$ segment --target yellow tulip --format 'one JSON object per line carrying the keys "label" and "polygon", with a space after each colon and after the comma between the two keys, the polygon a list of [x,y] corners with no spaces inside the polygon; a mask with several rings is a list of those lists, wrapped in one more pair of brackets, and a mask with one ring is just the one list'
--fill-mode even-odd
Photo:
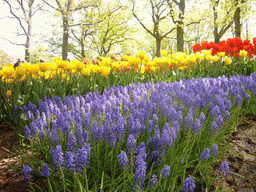
{"label": "yellow tulip", "polygon": [[13,78],[9,78],[7,80],[6,78],[6,82],[9,84],[12,84],[14,80]]}
{"label": "yellow tulip", "polygon": [[71,61],[74,62],[75,62],[75,67],[76,65],[77,70],[83,70],[85,68],[85,64],[82,62],[74,60]]}
{"label": "yellow tulip", "polygon": [[64,69],[66,71],[71,71],[73,68],[73,64],[67,61],[66,62]]}
{"label": "yellow tulip", "polygon": [[247,55],[247,51],[244,50],[240,50],[239,55],[241,57],[246,57]]}
{"label": "yellow tulip", "polygon": [[111,58],[107,58],[105,56],[102,60],[102,62],[101,62],[103,66],[109,66],[111,63]]}
{"label": "yellow tulip", "polygon": [[18,77],[22,77],[26,72],[25,68],[24,68],[20,66],[18,67],[16,67],[16,73]]}
{"label": "yellow tulip", "polygon": [[104,77],[108,76],[110,74],[111,68],[109,67],[103,66],[101,71],[101,75]]}
{"label": "yellow tulip", "polygon": [[166,57],[168,53],[167,50],[161,50],[161,53],[163,57]]}
{"label": "yellow tulip", "polygon": [[123,55],[122,58],[123,61],[128,61],[129,57],[128,55]]}
{"label": "yellow tulip", "polygon": [[152,61],[148,61],[147,65],[152,66],[156,66],[157,64],[154,60]]}
{"label": "yellow tulip", "polygon": [[225,56],[225,52],[217,52],[217,55],[220,57],[224,57]]}
{"label": "yellow tulip", "polygon": [[58,67],[59,66],[55,63],[51,63],[50,65],[49,63],[49,70],[52,71],[57,71]]}
{"label": "yellow tulip", "polygon": [[210,55],[206,55],[206,60],[208,61],[212,61],[212,56]]}
{"label": "yellow tulip", "polygon": [[204,54],[202,54],[199,52],[196,53],[196,57],[198,60],[202,60],[204,58]]}
{"label": "yellow tulip", "polygon": [[129,56],[128,60],[129,64],[134,66],[137,65],[137,58],[132,56]]}
{"label": "yellow tulip", "polygon": [[41,78],[44,77],[44,72],[40,71],[38,71],[39,78],[40,76]]}
{"label": "yellow tulip", "polygon": [[3,66],[3,69],[2,69],[4,73],[7,77],[11,77],[12,75],[15,71],[13,67],[14,66]]}
{"label": "yellow tulip", "polygon": [[145,56],[143,60],[143,61],[147,63],[149,61],[149,57],[147,56]]}
{"label": "yellow tulip", "polygon": [[48,70],[47,65],[43,63],[39,63],[41,64],[38,64],[39,68],[40,71],[44,72]]}
{"label": "yellow tulip", "polygon": [[156,57],[155,59],[154,57],[154,62],[155,60],[156,64],[160,65],[163,64],[164,60],[162,58]]}
{"label": "yellow tulip", "polygon": [[84,68],[82,71],[82,75],[88,77],[90,74],[90,69],[88,68]]}
{"label": "yellow tulip", "polygon": [[11,90],[7,90],[7,91],[6,95],[7,99],[11,100],[11,96],[12,92]]}
{"label": "yellow tulip", "polygon": [[138,57],[142,60],[143,60],[145,56],[145,52],[143,51],[139,51],[138,53]]}
{"label": "yellow tulip", "polygon": [[202,54],[206,55],[204,56],[211,55],[212,55],[212,51],[210,50],[202,50]]}
{"label": "yellow tulip", "polygon": [[217,55],[214,55],[212,58],[213,63],[214,62],[217,62],[219,58]]}
{"label": "yellow tulip", "polygon": [[20,79],[19,77],[19,82],[21,82],[25,80],[26,76],[25,73]]}
{"label": "yellow tulip", "polygon": [[5,75],[3,71],[4,70],[0,70],[0,77],[3,77]]}
{"label": "yellow tulip", "polygon": [[226,65],[227,65],[231,64],[232,60],[228,57],[225,57],[225,61],[224,59]]}
{"label": "yellow tulip", "polygon": [[118,62],[113,62],[112,65],[113,68],[117,68],[121,66],[120,65]]}
{"label": "yellow tulip", "polygon": [[145,70],[145,67],[141,67],[140,74],[144,74]]}
{"label": "yellow tulip", "polygon": [[196,63],[196,55],[192,55],[188,57],[187,60],[189,63]]}
{"label": "yellow tulip", "polygon": [[129,63],[126,61],[121,61],[120,65],[123,67],[127,67]]}
{"label": "yellow tulip", "polygon": [[156,68],[154,66],[150,66],[151,71],[154,72],[155,72]]}

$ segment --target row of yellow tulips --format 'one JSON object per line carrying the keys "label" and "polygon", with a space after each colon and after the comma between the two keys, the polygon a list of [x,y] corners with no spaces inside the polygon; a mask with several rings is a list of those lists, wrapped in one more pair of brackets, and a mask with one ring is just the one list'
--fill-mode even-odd
{"label": "row of yellow tulips", "polygon": [[[77,71],[82,71],[83,76],[89,76],[91,72],[94,73],[100,73],[103,77],[107,77],[110,73],[111,69],[120,72],[124,69],[132,69],[143,74],[145,71],[150,72],[154,72],[157,70],[175,69],[174,68],[181,70],[187,69],[190,64],[194,65],[196,63],[204,58],[211,63],[217,62],[220,58],[225,57],[224,60],[225,64],[228,65],[232,63],[231,58],[225,56],[225,52],[221,52],[216,55],[212,56],[211,50],[204,50],[191,55],[187,55],[182,52],[178,52],[175,54],[168,55],[167,50],[161,50],[162,57],[157,57],[152,60],[147,56],[144,51],[139,51],[137,57],[125,55],[123,55],[120,61],[109,58],[103,58],[99,61],[98,65],[91,63],[87,64],[87,65],[80,61],[76,60],[72,60],[71,62],[65,61],[58,57],[54,57],[54,63],[37,63],[39,64],[24,63],[23,62],[21,66],[14,69],[11,64],[5,65],[1,71],[0,69],[0,77],[4,80],[9,83],[16,81],[22,81],[25,79],[26,75],[31,76],[36,79],[43,78],[43,77],[47,79],[52,78],[61,73],[63,78],[68,78],[68,74],[73,74]],[[240,57],[247,57],[247,52],[241,49],[240,53]]]}

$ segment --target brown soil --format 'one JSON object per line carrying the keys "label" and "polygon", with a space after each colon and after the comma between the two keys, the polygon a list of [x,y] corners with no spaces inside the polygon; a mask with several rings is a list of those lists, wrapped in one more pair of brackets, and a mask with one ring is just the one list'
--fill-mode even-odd
{"label": "brown soil", "polygon": [[[230,169],[230,174],[222,184],[221,189],[222,191],[239,192],[256,192],[256,124],[256,117],[247,115],[244,120],[242,124],[238,126],[237,133],[234,133],[230,136],[228,138],[225,143],[233,145],[230,151],[226,152],[220,155],[228,155],[226,156],[233,155],[227,159],[229,163]],[[10,129],[7,125],[0,121],[0,192],[6,192],[25,191],[32,188],[25,182],[22,171],[23,166],[18,160],[19,158],[19,154],[14,152],[16,150],[9,151],[13,140],[14,134],[14,130]],[[31,181],[42,189],[46,188],[44,182],[41,177],[34,176]],[[16,146],[12,148],[18,149],[22,148],[17,138],[14,142],[14,146]],[[8,168],[8,164],[13,165],[20,167],[20,170]],[[34,190],[39,191],[35,185],[34,184]]]}
{"label": "brown soil", "polygon": [[[20,158],[19,153],[14,151],[16,151],[23,148],[20,143],[19,139],[15,139],[14,143],[13,144],[12,151],[10,151],[11,145],[13,141],[15,131],[9,128],[4,122],[0,122],[0,192],[14,192],[27,191],[27,189],[31,189],[31,187],[25,182],[24,177],[22,171],[24,165],[21,164],[19,160]],[[38,186],[42,189],[46,188],[45,187],[44,182],[41,177],[35,176],[32,179],[33,187],[35,191],[39,191],[35,185],[34,184]],[[15,169],[11,169],[8,165],[11,165],[16,166],[20,168],[20,170]]]}

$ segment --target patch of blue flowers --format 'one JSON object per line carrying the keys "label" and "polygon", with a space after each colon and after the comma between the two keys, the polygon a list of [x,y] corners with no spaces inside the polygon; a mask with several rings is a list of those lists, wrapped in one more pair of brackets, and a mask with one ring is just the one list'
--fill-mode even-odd
{"label": "patch of blue flowers", "polygon": [[[82,173],[85,168],[89,170],[94,163],[97,151],[102,147],[108,148],[107,151],[117,151],[116,159],[115,161],[119,168],[116,172],[125,175],[125,173],[133,174],[132,180],[131,185],[134,190],[143,190],[148,187],[155,190],[158,186],[177,188],[183,191],[194,191],[196,186],[195,177],[186,173],[186,179],[181,182],[180,186],[170,186],[163,180],[168,180],[177,185],[179,184],[171,179],[175,176],[181,178],[181,166],[190,165],[190,161],[196,158],[203,164],[207,164],[209,158],[212,162],[218,158],[218,144],[215,139],[222,130],[226,129],[225,125],[231,120],[231,111],[239,108],[244,100],[249,100],[255,94],[256,86],[256,74],[249,76],[243,76],[211,78],[200,78],[171,83],[162,82],[154,83],[135,83],[123,87],[119,86],[106,89],[102,95],[99,91],[88,93],[84,96],[80,95],[66,97],[63,101],[57,96],[40,100],[38,109],[33,103],[23,107],[23,111],[31,122],[30,126],[25,126],[24,133],[29,142],[44,144],[49,149],[49,155],[55,166],[55,172],[67,170],[73,173]],[[190,144],[192,141],[197,142],[197,149],[191,148],[191,155],[186,155],[181,152],[177,141],[186,141]],[[220,167],[219,177],[228,175],[228,164],[225,160]],[[47,164],[44,164],[42,176],[49,178],[50,174]],[[33,171],[26,166],[23,170],[27,180],[31,178],[29,174]],[[203,142],[202,135],[209,140]],[[180,152],[180,156],[170,156]]]}

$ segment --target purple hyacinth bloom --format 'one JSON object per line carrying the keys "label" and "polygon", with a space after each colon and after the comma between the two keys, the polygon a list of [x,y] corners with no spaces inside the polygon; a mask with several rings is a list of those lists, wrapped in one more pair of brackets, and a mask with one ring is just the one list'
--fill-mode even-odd
{"label": "purple hyacinth bloom", "polygon": [[73,151],[75,149],[76,143],[76,138],[73,132],[71,131],[68,136],[67,141],[67,150],[69,151]]}
{"label": "purple hyacinth bloom", "polygon": [[201,129],[201,124],[200,119],[196,119],[195,123],[193,124],[192,129],[193,134],[199,134]]}
{"label": "purple hyacinth bloom", "polygon": [[225,121],[229,120],[230,119],[230,115],[229,111],[225,111],[224,115],[223,116]]}
{"label": "purple hyacinth bloom", "polygon": [[148,188],[155,187],[157,183],[157,177],[154,173],[154,175],[152,175],[152,177],[150,181],[150,187]]}
{"label": "purple hyacinth bloom", "polygon": [[244,97],[245,100],[250,100],[250,95],[249,94],[245,94]]}
{"label": "purple hyacinth bloom", "polygon": [[215,142],[215,144],[213,144],[213,146],[211,150],[211,154],[215,157],[217,157],[218,150],[218,146]]}
{"label": "purple hyacinth bloom", "polygon": [[116,144],[116,139],[115,135],[111,132],[109,138],[109,143],[111,148],[114,148]]}
{"label": "purple hyacinth bloom", "polygon": [[188,130],[190,126],[191,127],[193,124],[193,114],[192,113],[188,113],[188,115],[186,116],[184,121],[185,123],[186,130]]}
{"label": "purple hyacinth bloom", "polygon": [[77,153],[75,154],[74,161],[76,171],[80,170],[81,173],[82,171],[86,166],[88,158],[87,149],[86,151],[85,146],[81,147],[83,148],[78,149]]}
{"label": "purple hyacinth bloom", "polygon": [[216,122],[214,121],[212,121],[212,123],[210,127],[210,134],[216,133],[218,129],[218,126]]}
{"label": "purple hyacinth bloom", "polygon": [[209,148],[205,148],[205,149],[201,154],[201,158],[199,159],[203,161],[201,162],[204,162],[209,158],[210,154],[210,149]]}
{"label": "purple hyacinth bloom", "polygon": [[88,135],[87,130],[85,130],[83,136],[84,142],[87,143],[88,143]]}
{"label": "purple hyacinth bloom", "polygon": [[124,151],[120,150],[121,152],[121,154],[117,156],[120,158],[118,159],[119,163],[119,166],[121,166],[121,173],[123,170],[125,166],[127,171],[128,169],[128,165],[129,167],[128,163],[128,159],[126,153]]}
{"label": "purple hyacinth bloom", "polygon": [[73,172],[74,170],[75,165],[74,164],[74,159],[75,155],[74,152],[70,151],[69,150],[66,154],[65,159],[65,165],[68,171],[69,170]]}
{"label": "purple hyacinth bloom", "polygon": [[30,179],[34,176],[31,175],[32,171],[31,167],[28,165],[24,166],[23,167],[23,171],[22,171],[24,175],[25,180],[26,182],[30,181]]}
{"label": "purple hyacinth bloom", "polygon": [[185,180],[183,186],[183,190],[182,188],[181,192],[195,192],[195,186],[196,188],[195,181],[193,179],[194,177],[189,175]]}
{"label": "purple hyacinth bloom", "polygon": [[50,177],[50,174],[49,169],[47,163],[45,163],[42,170],[42,175],[43,177],[48,178]]}
{"label": "purple hyacinth bloom", "polygon": [[142,163],[136,167],[136,172],[135,170],[134,177],[135,181],[134,185],[138,184],[142,189],[144,189],[143,184],[144,186],[144,181],[146,177],[146,162],[142,160],[140,162]]}
{"label": "purple hyacinth bloom", "polygon": [[166,179],[170,172],[170,166],[166,165],[163,166],[165,167],[161,170],[161,174],[159,174],[163,177],[162,178]]}
{"label": "purple hyacinth bloom", "polygon": [[33,113],[32,113],[29,111],[27,111],[27,118],[32,121],[33,119],[34,121],[34,117]]}
{"label": "purple hyacinth bloom", "polygon": [[62,149],[60,145],[57,145],[54,149],[54,146],[51,151],[52,151],[53,155],[53,160],[55,164],[56,170],[57,171],[59,167],[62,167],[64,161],[63,158],[63,154]]}
{"label": "purple hyacinth bloom", "polygon": [[82,124],[77,123],[76,128],[76,134],[78,145],[80,145],[81,146],[83,142],[83,131]]}
{"label": "purple hyacinth bloom", "polygon": [[206,118],[204,113],[202,111],[199,118],[199,119],[201,123],[202,127],[204,127],[205,120]]}
{"label": "purple hyacinth bloom", "polygon": [[234,106],[241,105],[242,99],[240,94],[239,93],[236,97],[235,104],[236,105]]}
{"label": "purple hyacinth bloom", "polygon": [[216,121],[216,123],[221,130],[223,124],[223,120],[222,115],[218,115]]}
{"label": "purple hyacinth bloom", "polygon": [[129,153],[132,149],[135,150],[136,148],[136,141],[133,135],[134,134],[130,134],[128,137],[127,142],[127,153]]}
{"label": "purple hyacinth bloom", "polygon": [[211,114],[212,120],[216,120],[215,119],[218,115],[222,115],[221,114],[219,106],[216,105],[211,111]]}
{"label": "purple hyacinth bloom", "polygon": [[182,157],[179,163],[179,165],[182,165],[184,163],[184,159]]}
{"label": "purple hyacinth bloom", "polygon": [[225,179],[228,175],[229,171],[229,166],[227,161],[225,161],[227,160],[223,161],[220,167],[219,174],[221,180],[222,178],[222,177],[225,173]]}
{"label": "purple hyacinth bloom", "polygon": [[59,145],[59,138],[58,131],[54,129],[52,132],[51,137],[51,139],[54,145]]}
{"label": "purple hyacinth bloom", "polygon": [[44,140],[44,130],[42,130],[44,129],[40,130],[39,134],[39,138],[41,142]]}
{"label": "purple hyacinth bloom", "polygon": [[29,140],[31,139],[31,132],[28,126],[26,125],[25,124],[24,133],[25,137]]}

